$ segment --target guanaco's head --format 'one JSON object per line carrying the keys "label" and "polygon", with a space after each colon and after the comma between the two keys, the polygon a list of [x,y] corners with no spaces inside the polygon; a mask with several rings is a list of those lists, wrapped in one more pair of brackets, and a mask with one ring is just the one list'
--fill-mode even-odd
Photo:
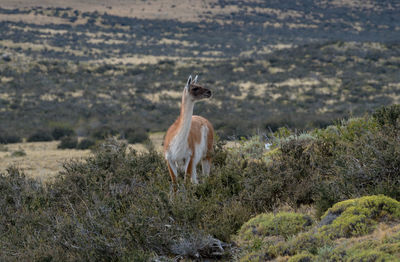
{"label": "guanaco's head", "polygon": [[187,83],[185,87],[184,94],[188,96],[193,101],[197,101],[206,98],[210,98],[212,94],[210,90],[207,88],[205,88],[197,84],[198,75],[197,74],[192,82],[192,80],[191,74],[188,79]]}

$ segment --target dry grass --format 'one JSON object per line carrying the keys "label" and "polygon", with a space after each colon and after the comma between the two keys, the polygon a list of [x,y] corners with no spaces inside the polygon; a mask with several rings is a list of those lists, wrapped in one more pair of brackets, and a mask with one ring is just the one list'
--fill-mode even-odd
{"label": "dry grass", "polygon": [[383,241],[384,239],[394,235],[395,234],[400,231],[400,225],[396,225],[390,224],[380,223],[374,231],[370,234],[358,237],[348,238],[340,238],[334,241],[340,246],[342,246],[351,247],[358,244],[369,241]]}
{"label": "dry grass", "polygon": [[71,23],[67,20],[62,18],[46,16],[42,15],[26,14],[20,14],[16,15],[12,14],[0,14],[0,21],[1,21],[22,22],[41,25],[50,24],[50,23],[55,24],[68,24]]}
{"label": "dry grass", "polygon": [[[4,146],[9,150],[5,151],[0,151],[0,172],[4,172],[9,166],[16,166],[22,169],[28,176],[40,179],[44,181],[53,177],[61,170],[63,165],[66,161],[74,159],[77,160],[82,160],[91,155],[91,150],[57,149],[58,141],[53,141],[51,142],[30,142],[11,144]],[[162,143],[164,135],[163,132],[150,134],[150,138],[157,151],[162,151]],[[133,144],[128,147],[139,151],[143,151],[147,150],[145,145],[141,144]],[[21,157],[12,156],[13,152],[23,150],[26,154],[26,156],[19,156]]]}
{"label": "dry grass", "polygon": [[[28,176],[45,181],[54,177],[58,172],[62,170],[63,165],[66,161],[73,160],[83,160],[92,154],[90,150],[62,149],[56,149],[60,141],[53,141],[51,142],[28,142],[4,145],[0,145],[0,172],[4,172],[9,166],[16,166],[22,169]],[[164,132],[156,132],[149,135],[151,141],[156,151],[161,152],[163,151]],[[147,151],[148,146],[144,144],[130,144],[127,148],[143,152]],[[224,146],[227,148],[239,147],[240,144],[236,141],[230,141]],[[13,152],[23,150],[26,154],[26,156],[19,156],[21,157],[12,156]],[[3,151],[6,147],[7,151]]]}
{"label": "dry grass", "polygon": [[45,49],[57,52],[64,52],[80,56],[84,55],[83,51],[78,50],[74,50],[70,48],[64,48],[53,46],[46,44],[25,43],[22,43],[14,42],[10,40],[0,40],[0,46],[10,48],[20,48],[24,50],[26,50],[30,49],[34,51],[40,51]]}
{"label": "dry grass", "polygon": [[[57,0],[41,0],[39,4],[37,0],[2,0],[2,8],[26,8],[38,6],[47,7],[60,7],[65,8],[70,7],[84,12],[87,11],[97,11],[101,13],[107,12],[109,14],[127,17],[133,17],[145,19],[174,19],[185,22],[189,21],[194,22],[202,20],[201,16],[211,11],[212,15],[226,13],[237,12],[238,10],[237,6],[227,6],[223,9],[219,8],[211,8],[211,4],[218,1],[214,0],[192,1],[194,0],[150,0],[146,1],[138,0],[115,0],[111,1],[105,0],[71,0],[67,1]],[[17,15],[21,17],[24,15]],[[19,19],[18,17],[12,19]],[[19,18],[23,19],[27,18]]]}
{"label": "dry grass", "polygon": [[[57,149],[58,141],[53,141],[51,142],[19,143],[7,145],[8,151],[6,152],[0,152],[0,172],[4,172],[6,168],[12,165],[23,169],[26,174],[32,177],[42,179],[46,179],[51,177],[61,170],[63,164],[66,160],[73,159],[81,159],[90,155],[90,150],[73,150],[69,149],[61,150]],[[24,150],[27,156],[17,157],[13,157],[12,153],[19,150]]]}
{"label": "dry grass", "polygon": [[179,91],[167,90],[162,90],[162,91],[154,93],[149,94],[145,94],[144,97],[154,103],[159,103],[163,97],[170,97],[176,99],[177,99],[181,98],[182,94],[183,93]]}

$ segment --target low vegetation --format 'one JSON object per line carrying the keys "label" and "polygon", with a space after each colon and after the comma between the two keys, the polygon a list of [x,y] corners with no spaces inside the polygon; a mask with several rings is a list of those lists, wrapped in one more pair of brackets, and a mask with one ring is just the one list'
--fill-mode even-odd
{"label": "low vegetation", "polygon": [[[67,162],[57,178],[45,185],[27,177],[18,169],[10,167],[6,173],[0,175],[0,190],[5,197],[0,199],[0,260],[75,260],[95,261],[116,260],[127,261],[170,260],[174,258],[203,259],[207,258],[248,261],[270,260],[287,261],[384,261],[394,261],[400,257],[399,241],[400,225],[400,189],[398,175],[400,153],[398,105],[379,109],[372,115],[340,121],[334,125],[299,134],[284,128],[263,137],[254,137],[228,149],[218,142],[215,148],[215,166],[210,177],[202,177],[199,185],[184,184],[181,177],[178,192],[173,194],[163,156],[149,146],[149,151],[141,153],[128,149],[127,144],[110,138],[94,150],[95,154],[83,162],[73,161]],[[269,149],[265,149],[265,142],[271,144]]]}
{"label": "low vegetation", "polygon": [[[268,213],[259,215],[244,224],[236,237],[241,246],[240,261],[261,261],[266,260],[289,261],[397,261],[400,257],[400,243],[398,238],[400,233],[400,202],[382,195],[368,196],[339,202],[329,209],[319,222],[310,227],[310,219],[304,219],[305,215],[293,213],[279,213],[275,215]],[[286,229],[280,230],[282,224],[269,218],[276,218],[285,217],[284,224]],[[272,232],[260,230],[266,226],[276,230]],[[287,237],[287,230],[291,230],[290,238]],[[384,237],[376,237],[380,232]]]}

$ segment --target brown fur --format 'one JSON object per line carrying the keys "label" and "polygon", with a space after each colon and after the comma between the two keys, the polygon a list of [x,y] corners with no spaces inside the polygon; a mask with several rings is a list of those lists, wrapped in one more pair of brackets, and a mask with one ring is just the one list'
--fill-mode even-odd
{"label": "brown fur", "polygon": [[[187,168],[185,171],[186,175],[185,180],[190,180],[193,173],[193,169],[196,168],[193,162],[195,157],[196,148],[201,142],[201,130],[202,126],[206,126],[208,129],[206,140],[206,151],[203,160],[207,160],[211,165],[211,157],[213,148],[214,130],[212,124],[205,118],[200,116],[192,115],[191,120],[189,132],[187,142],[188,147],[192,153],[189,160]],[[168,152],[170,145],[175,137],[183,127],[184,117],[185,103],[190,103],[188,99],[192,99],[191,100],[193,104],[195,100],[199,100],[203,98],[209,98],[211,94],[210,90],[203,87],[195,84],[190,84],[189,89],[190,97],[185,90],[182,98],[182,102],[180,115],[176,121],[171,125],[166,134],[164,141],[164,155]],[[174,189],[176,189],[176,175],[170,165],[170,163],[167,159],[167,162],[171,179],[174,185]]]}

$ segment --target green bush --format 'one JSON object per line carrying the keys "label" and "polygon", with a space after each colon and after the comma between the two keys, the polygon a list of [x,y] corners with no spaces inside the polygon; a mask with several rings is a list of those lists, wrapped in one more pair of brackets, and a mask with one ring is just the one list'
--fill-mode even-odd
{"label": "green bush", "polygon": [[288,247],[284,244],[286,240],[296,235],[300,232],[308,230],[312,224],[312,219],[308,216],[303,214],[284,212],[275,214],[269,213],[260,214],[243,224],[235,238],[236,243],[240,246],[245,255],[248,252],[257,252],[253,255],[258,254],[261,250],[265,257],[274,258],[285,253],[289,252]]}
{"label": "green bush", "polygon": [[60,142],[58,146],[56,147],[59,149],[75,149],[77,147],[78,143],[78,138],[74,136],[64,136],[66,137],[62,137]]}
{"label": "green bush", "polygon": [[[280,261],[281,257],[285,261],[394,261],[400,254],[400,225],[399,212],[400,204],[396,200],[383,196],[368,196],[360,198],[347,200],[336,204],[328,210],[320,222],[312,226],[303,226],[303,222],[308,220],[306,215],[293,213],[279,213],[275,215],[269,213],[259,215],[251,219],[242,226],[235,239],[241,251],[238,254],[238,261],[257,261],[257,259]],[[380,228],[375,231],[374,230],[379,223]],[[277,221],[279,216],[283,217]]]}
{"label": "green bush", "polygon": [[46,130],[41,130],[34,133],[28,137],[27,142],[43,142],[52,141],[53,139],[53,138],[50,132]]}
{"label": "green bush", "polygon": [[305,230],[312,225],[312,219],[308,216],[301,214],[285,212],[281,212],[276,214],[266,213],[258,215],[247,222],[242,226],[239,232],[238,240],[248,241],[256,237],[281,236],[286,239],[291,236],[295,235],[301,231]]}
{"label": "green bush", "polygon": [[322,215],[332,204],[349,198],[353,198],[365,195],[380,194],[384,194],[396,199],[400,199],[400,183],[397,170],[400,166],[400,150],[399,129],[392,127],[380,128],[374,118],[368,117],[364,117],[343,122],[333,127],[329,127],[325,129],[316,131],[315,134],[319,141],[321,146],[315,158],[319,167],[315,170],[319,173],[320,181],[314,198],[317,205],[318,214]]}
{"label": "green bush", "polygon": [[361,236],[369,233],[373,231],[376,225],[380,222],[388,222],[400,220],[400,203],[394,199],[381,195],[377,196],[368,196],[356,199],[347,200],[336,204],[326,212],[321,221],[321,227],[319,230],[320,233],[327,236],[332,239],[343,237]]}
{"label": "green bush", "polygon": [[[293,207],[297,207],[306,204],[312,204],[317,198],[321,178],[318,171],[318,165],[325,165],[327,162],[324,155],[319,154],[321,145],[317,139],[303,139],[304,136],[293,136],[287,139],[282,139],[279,146],[260,157],[258,161],[251,160],[243,162],[242,169],[243,184],[244,190],[239,194],[245,196],[246,203],[259,212],[263,210],[271,210],[283,203],[286,203]],[[233,161],[239,162],[241,158],[235,158]],[[316,161],[317,157],[321,159],[321,163]]]}
{"label": "green bush", "polygon": [[288,261],[289,262],[311,262],[315,261],[315,256],[311,254],[307,253],[302,253],[291,257]]}
{"label": "green bush", "polygon": [[395,128],[399,128],[400,126],[400,105],[393,105],[391,106],[384,106],[376,110],[373,114],[374,119],[378,122],[381,127]]}

